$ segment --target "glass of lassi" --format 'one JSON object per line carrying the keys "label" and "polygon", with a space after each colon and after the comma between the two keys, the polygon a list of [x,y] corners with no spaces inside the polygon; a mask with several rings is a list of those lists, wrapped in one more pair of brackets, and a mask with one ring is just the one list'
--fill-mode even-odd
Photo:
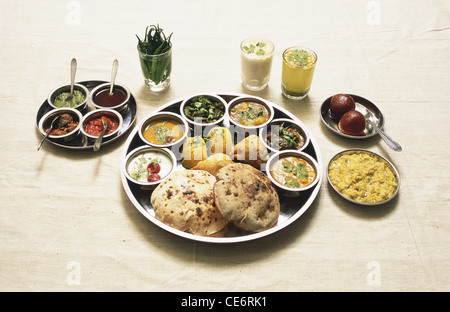
{"label": "glass of lassi", "polygon": [[308,95],[312,82],[315,68],[317,60],[317,56],[315,52],[309,49],[300,47],[290,47],[283,52],[282,59],[282,82],[281,86],[283,95],[287,98],[293,100],[302,100]]}
{"label": "glass of lassi", "polygon": [[242,41],[240,46],[241,54],[241,76],[244,87],[252,91],[259,91],[263,89],[267,86],[270,79],[274,50],[274,45],[270,40],[264,39],[247,39]]}

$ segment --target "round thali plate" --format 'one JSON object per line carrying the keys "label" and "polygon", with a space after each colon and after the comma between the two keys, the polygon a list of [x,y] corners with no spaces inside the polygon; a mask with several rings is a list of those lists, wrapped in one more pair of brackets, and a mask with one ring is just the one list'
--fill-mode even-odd
{"label": "round thali plate", "polygon": [[[112,143],[124,135],[129,130],[136,120],[137,104],[133,95],[131,93],[127,109],[121,112],[123,119],[123,123],[117,134],[110,138],[105,138],[102,142],[102,146]],[[64,142],[60,142],[47,138],[46,140],[54,145],[69,149],[82,150],[86,150],[93,149],[94,142],[90,141],[84,135],[80,134],[77,137],[70,141]],[[45,100],[38,110],[36,120],[36,126],[38,127],[40,119],[48,112],[54,109],[48,102],[48,100]],[[104,81],[90,80],[91,81],[76,82],[83,85],[90,91],[97,86],[108,81]],[[89,102],[87,108],[81,113],[84,115],[94,109]]]}
{"label": "round thali plate", "polygon": [[[204,236],[196,235],[178,230],[169,226],[158,220],[155,216],[153,208],[150,202],[151,190],[146,190],[131,182],[127,179],[123,169],[128,154],[135,149],[145,144],[140,137],[138,131],[140,127],[136,127],[130,134],[124,146],[121,156],[121,180],[126,193],[130,200],[140,213],[153,223],[163,229],[175,235],[199,242],[216,243],[238,243],[258,239],[277,232],[291,224],[301,216],[311,205],[315,199],[319,191],[323,177],[319,175],[319,181],[314,187],[306,191],[299,197],[285,197],[280,194],[280,203],[281,209],[277,224],[273,227],[264,231],[256,233],[251,233],[239,231],[231,231],[227,232],[222,236]],[[322,160],[319,148],[314,138],[304,124],[291,113],[274,103],[269,103],[274,107],[275,118],[287,118],[291,119],[305,129],[310,137],[310,141],[308,146],[303,151],[311,156],[316,160],[320,167],[322,167]],[[179,113],[181,104],[185,98],[182,98],[168,103],[159,108],[158,110],[143,118],[143,122],[152,115],[161,112],[170,112]],[[228,103],[235,98],[240,96],[244,96],[244,94],[215,93]],[[253,97],[253,98],[262,100],[261,98]],[[179,162],[178,166],[183,167]],[[224,126],[227,126],[226,120]]]}
{"label": "round thali plate", "polygon": [[[324,124],[333,132],[341,136],[354,139],[364,139],[376,135],[377,133],[372,127],[369,123],[366,123],[366,127],[364,131],[361,135],[349,135],[341,132],[338,126],[338,123],[331,118],[330,113],[330,105],[332,96],[325,100],[321,106],[320,111],[321,118]],[[370,118],[381,130],[384,124],[384,119],[383,115],[381,111],[375,104],[368,100],[360,96],[356,95],[348,94],[353,98],[355,102],[355,109],[363,114],[366,118]]]}

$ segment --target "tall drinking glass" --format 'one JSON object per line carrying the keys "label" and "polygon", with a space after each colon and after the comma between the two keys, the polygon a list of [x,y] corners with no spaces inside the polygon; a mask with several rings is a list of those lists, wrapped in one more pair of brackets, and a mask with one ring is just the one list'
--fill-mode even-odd
{"label": "tall drinking glass", "polygon": [[138,50],[140,62],[141,67],[144,78],[145,83],[150,90],[154,92],[160,92],[166,89],[170,84],[170,79],[172,63],[172,47],[164,53],[154,55],[141,52],[138,45]]}
{"label": "tall drinking glass", "polygon": [[315,52],[309,49],[300,47],[290,47],[283,52],[282,75],[282,94],[287,98],[293,100],[302,100],[307,96],[310,90],[317,60],[317,56]]}
{"label": "tall drinking glass", "polygon": [[274,50],[274,45],[270,40],[262,39],[247,39],[242,41],[240,46],[241,52],[241,76],[244,87],[252,91],[260,91],[266,87],[270,79]]}

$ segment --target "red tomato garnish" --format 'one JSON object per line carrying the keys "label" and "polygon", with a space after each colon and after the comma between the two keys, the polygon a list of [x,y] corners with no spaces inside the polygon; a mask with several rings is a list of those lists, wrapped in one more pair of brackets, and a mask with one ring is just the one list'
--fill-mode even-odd
{"label": "red tomato garnish", "polygon": [[175,142],[175,138],[171,136],[167,136],[169,137],[166,137],[166,143],[171,143]]}
{"label": "red tomato garnish", "polygon": [[150,174],[148,178],[148,182],[155,182],[161,179],[159,175],[155,173],[151,174]]}
{"label": "red tomato garnish", "polygon": [[147,169],[150,174],[157,173],[159,173],[161,169],[161,168],[159,164],[155,164],[151,162],[148,166]]}

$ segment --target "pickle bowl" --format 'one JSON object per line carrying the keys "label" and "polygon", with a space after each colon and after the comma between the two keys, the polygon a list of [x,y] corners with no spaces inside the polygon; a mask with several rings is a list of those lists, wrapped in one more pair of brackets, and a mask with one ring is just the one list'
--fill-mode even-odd
{"label": "pickle bowl", "polygon": [[[77,124],[72,130],[66,133],[58,135],[54,134],[49,134],[47,138],[48,139],[55,142],[67,142],[72,140],[78,136],[80,132],[83,117],[80,111],[74,108],[57,108],[49,111],[40,118],[38,125],[38,129],[41,135],[45,137],[53,120],[58,117],[64,114],[69,114],[73,118],[73,122]],[[60,124],[58,120],[55,124]]]}
{"label": "pickle bowl", "polygon": [[57,109],[58,108],[73,108],[78,110],[82,112],[86,109],[88,105],[89,91],[84,85],[75,83],[73,87],[74,92],[77,91],[81,92],[84,97],[83,101],[75,105],[72,105],[69,103],[64,104],[64,106],[60,106],[56,105],[57,98],[64,93],[70,93],[71,89],[71,85],[64,85],[56,88],[49,93],[47,100],[48,104],[53,108]]}
{"label": "pickle bowl", "polygon": [[99,136],[103,126],[101,120],[102,117],[105,117],[109,119],[109,126],[115,128],[111,131],[108,131],[104,134],[103,139],[104,141],[116,136],[123,123],[123,118],[121,114],[115,110],[111,109],[95,109],[84,115],[82,120],[81,127],[81,133],[90,141],[94,143]]}
{"label": "pickle bowl", "polygon": [[114,83],[113,87],[113,91],[110,95],[111,82],[107,82],[99,85],[94,88],[90,93],[89,100],[95,108],[100,109],[111,109],[116,111],[121,112],[127,108],[131,95],[131,93],[128,87],[122,84]]}

